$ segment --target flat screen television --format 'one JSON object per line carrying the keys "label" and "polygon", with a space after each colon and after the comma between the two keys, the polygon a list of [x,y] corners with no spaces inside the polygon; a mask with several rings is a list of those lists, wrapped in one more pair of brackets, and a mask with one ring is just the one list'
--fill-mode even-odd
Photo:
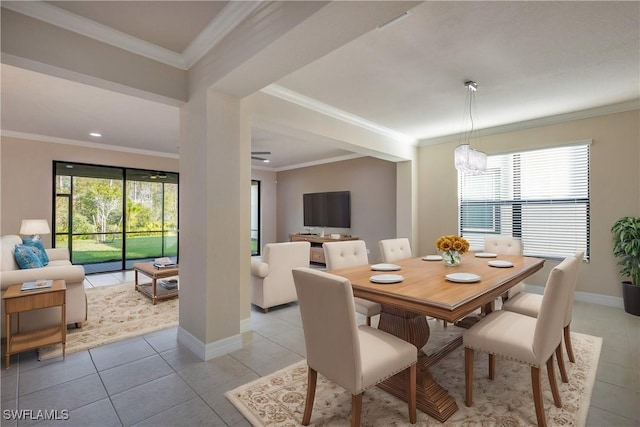
{"label": "flat screen television", "polygon": [[324,227],[347,228],[351,228],[350,217],[351,219],[350,198],[350,191],[338,191],[336,192],[309,193],[303,194],[304,226],[309,227]]}

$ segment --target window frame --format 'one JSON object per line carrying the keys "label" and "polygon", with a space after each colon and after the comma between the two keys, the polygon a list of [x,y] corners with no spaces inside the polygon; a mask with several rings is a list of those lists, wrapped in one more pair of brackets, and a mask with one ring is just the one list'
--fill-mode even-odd
{"label": "window frame", "polygon": [[[480,238],[487,235],[505,235],[520,239],[532,228],[527,225],[526,215],[531,215],[531,210],[541,206],[548,206],[549,214],[563,214],[571,204],[576,205],[575,213],[584,218],[575,228],[585,231],[578,236],[565,241],[569,244],[576,243],[576,250],[585,250],[585,262],[590,259],[590,229],[591,225],[590,180],[590,172],[591,140],[583,140],[572,143],[490,155],[488,159],[495,158],[501,165],[492,169],[495,175],[495,179],[487,179],[487,173],[477,174],[482,178],[475,179],[472,174],[458,173],[458,215],[460,235],[471,241],[473,247],[479,245]],[[527,178],[520,163],[527,154],[532,152],[553,154],[553,150],[576,147],[572,164],[580,173],[571,172],[573,177],[578,177],[577,183],[586,183],[586,195],[580,194],[585,188],[576,190],[575,196],[565,197],[554,196],[550,194],[546,197],[529,198],[522,196],[523,182]],[[558,261],[574,253],[557,254],[566,251],[562,244],[552,244],[547,235],[531,244],[535,248],[528,251],[526,241],[523,241],[523,255]],[[469,227],[469,223],[474,221],[481,222],[483,217],[474,217],[470,210],[475,206],[491,207],[491,215],[484,216],[489,219],[485,227]],[[469,185],[470,181],[477,186],[490,185],[492,198],[472,200],[467,195],[474,189]],[[549,241],[548,251],[540,253],[539,246]],[[510,177],[510,181],[500,182],[503,176]],[[507,224],[502,224],[501,218],[509,217]],[[508,188],[509,198],[504,197],[505,192],[504,188]],[[535,231],[542,228],[538,225],[534,225]],[[562,220],[558,220],[554,224],[562,224]],[[559,209],[553,209],[552,205],[557,205]],[[585,243],[582,248],[579,242]],[[510,164],[510,170],[505,166]],[[501,209],[507,206],[511,209]]]}

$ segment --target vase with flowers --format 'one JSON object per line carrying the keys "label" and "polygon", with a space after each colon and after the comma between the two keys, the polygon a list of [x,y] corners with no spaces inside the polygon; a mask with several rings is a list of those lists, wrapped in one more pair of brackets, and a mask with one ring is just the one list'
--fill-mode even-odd
{"label": "vase with flowers", "polygon": [[469,250],[469,242],[465,239],[456,235],[446,235],[438,238],[435,243],[437,249],[442,252],[443,262],[448,266],[458,266],[461,262],[461,255],[465,253]]}

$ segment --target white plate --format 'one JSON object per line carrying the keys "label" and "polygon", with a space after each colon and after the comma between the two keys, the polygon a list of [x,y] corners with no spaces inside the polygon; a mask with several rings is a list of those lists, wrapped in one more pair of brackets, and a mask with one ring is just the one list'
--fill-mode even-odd
{"label": "white plate", "polygon": [[480,252],[475,254],[476,257],[485,258],[493,258],[497,257],[497,254],[493,253],[484,252]]}
{"label": "white plate", "polygon": [[422,258],[423,260],[432,261],[439,261],[443,259],[441,255],[427,255]]}
{"label": "white plate", "polygon": [[370,277],[370,281],[374,283],[384,284],[395,283],[401,282],[405,278],[403,276],[394,274],[385,274],[383,275],[375,275]]}
{"label": "white plate", "polygon": [[510,261],[500,260],[490,260],[492,261],[488,261],[488,265],[494,267],[506,268],[507,267],[513,267],[514,265]]}
{"label": "white plate", "polygon": [[395,264],[381,263],[382,264],[377,264],[371,265],[371,270],[378,271],[396,271],[401,269],[401,267],[400,266]]}
{"label": "white plate", "polygon": [[464,283],[468,283],[480,281],[481,277],[475,274],[469,273],[452,273],[445,275],[446,279],[453,282]]}

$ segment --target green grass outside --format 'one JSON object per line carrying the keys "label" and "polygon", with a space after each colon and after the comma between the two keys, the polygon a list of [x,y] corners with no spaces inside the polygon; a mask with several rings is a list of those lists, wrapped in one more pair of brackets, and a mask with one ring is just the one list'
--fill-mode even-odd
{"label": "green grass outside", "polygon": [[[98,242],[93,239],[78,239],[74,240],[73,249],[73,262],[76,264],[87,264],[107,262],[122,259],[122,239],[119,238],[112,241],[102,242]],[[162,256],[161,249],[161,236],[148,236],[146,237],[130,237],[127,241],[127,259],[137,259],[154,258]],[[177,256],[177,236],[167,236],[166,241],[165,256]],[[252,254],[257,252],[257,241],[252,238],[251,243]]]}
{"label": "green grass outside", "polygon": [[[93,239],[82,240],[78,239],[73,241],[73,250],[72,259],[75,264],[86,264],[106,262],[122,259],[122,238],[117,238],[112,241],[102,242],[98,242]],[[177,236],[167,236],[165,239],[165,254],[162,255],[162,236],[148,236],[146,237],[131,237],[127,239],[127,259],[136,259],[153,258],[163,256],[177,256]]]}

